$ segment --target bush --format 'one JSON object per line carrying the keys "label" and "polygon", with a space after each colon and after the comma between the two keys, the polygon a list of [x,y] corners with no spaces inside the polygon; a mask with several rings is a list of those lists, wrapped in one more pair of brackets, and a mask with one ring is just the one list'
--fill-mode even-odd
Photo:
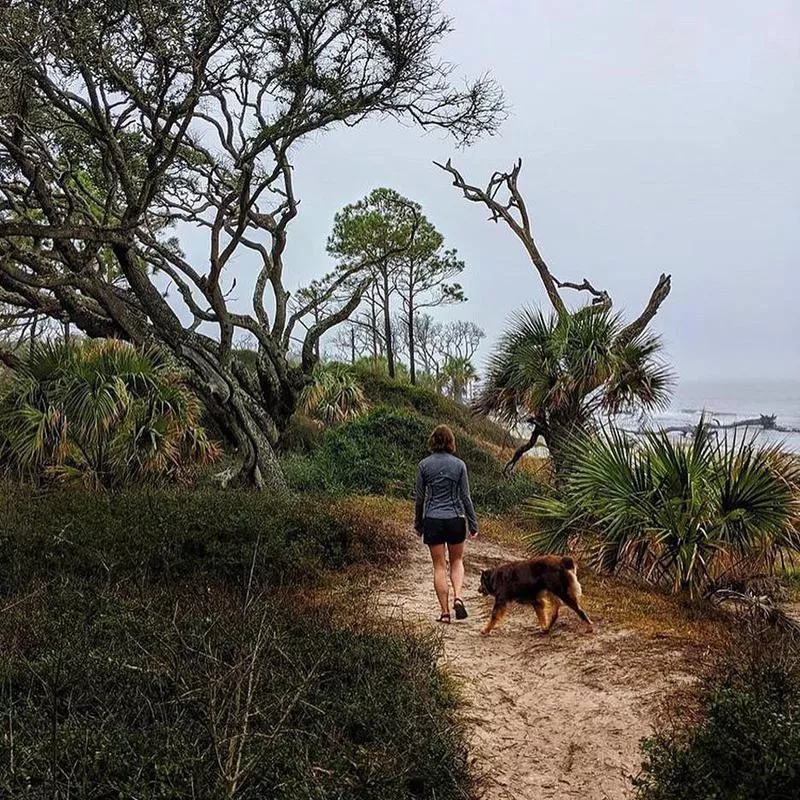
{"label": "bush", "polygon": [[[379,408],[364,416],[324,433],[321,446],[307,457],[290,457],[283,462],[289,483],[298,491],[323,491],[333,494],[385,494],[403,497],[413,497],[418,461],[427,454],[427,440],[435,422],[420,415]],[[458,455],[463,458],[469,470],[473,499],[476,505],[486,511],[505,511],[535,493],[535,485],[529,476],[520,473],[511,479],[504,478],[500,462],[467,434],[457,434]]]}
{"label": "bush", "polygon": [[334,626],[322,613],[297,615],[297,608],[258,594],[247,596],[216,584],[194,583],[164,597],[102,590],[93,595],[60,586],[32,596],[0,620],[0,711],[4,736],[0,737],[0,762],[14,767],[0,769],[0,796],[37,800],[57,796],[63,800],[118,797],[319,800],[342,797],[387,800],[463,798],[468,784],[463,738],[453,715],[453,698],[436,667],[437,647],[432,638]]}
{"label": "bush", "polygon": [[739,633],[727,649],[716,671],[701,688],[696,713],[685,713],[669,727],[643,744],[645,760],[641,774],[634,780],[639,800],[786,800],[796,797],[800,779],[800,655],[796,646],[779,634],[762,634],[755,636]]}
{"label": "bush", "polygon": [[327,425],[337,424],[358,416],[367,410],[367,402],[361,385],[356,374],[347,366],[337,363],[317,364],[313,372],[312,382],[304,388],[299,400],[300,407],[306,415]]}
{"label": "bush", "polygon": [[291,417],[286,429],[282,434],[278,443],[278,449],[281,454],[298,453],[308,453],[318,446],[321,441],[322,433],[322,426],[317,422],[300,413],[296,413]]}
{"label": "bush", "polygon": [[96,488],[183,478],[187,467],[214,459],[220,452],[201,425],[201,404],[185,384],[175,365],[155,351],[144,351],[119,340],[80,340],[67,343],[43,342],[19,360],[0,396],[0,458],[15,473],[31,479],[54,478],[71,479]]}
{"label": "bush", "polygon": [[[336,569],[353,562],[352,551],[378,562],[400,545],[380,530],[357,529],[334,516],[323,501],[310,503],[307,498],[279,498],[246,490],[214,489],[179,492],[138,489],[103,496],[68,488],[44,494],[21,488],[6,486],[0,495],[0,594],[21,591],[36,580],[64,580],[71,577],[93,582],[128,580],[161,581],[203,575],[235,580],[250,572],[255,552],[255,575],[272,585],[314,581],[323,569]],[[371,546],[365,549],[357,540],[361,537],[370,540]]]}
{"label": "bush", "polygon": [[321,498],[281,499],[245,491],[209,490],[182,493],[140,490],[108,495],[65,489],[48,494],[2,486],[0,520],[0,797],[76,800],[117,797],[312,800],[346,797],[369,799],[463,798],[469,788],[463,735],[453,715],[454,697],[437,667],[438,647],[433,638],[369,624],[370,610],[360,595],[351,620],[340,605],[354,595],[322,579],[322,570],[360,560],[391,560],[404,543],[373,524],[374,516],[336,510]]}
{"label": "bush", "polygon": [[701,422],[690,441],[674,441],[665,432],[652,433],[638,439],[613,428],[573,440],[568,454],[571,468],[556,497],[533,501],[530,509],[543,525],[531,540],[534,550],[557,553],[566,549],[573,538],[589,539],[593,563],[601,569],[631,568],[644,577],[677,592],[704,592],[721,577],[744,577],[770,570],[781,553],[800,553],[800,538],[794,524],[798,506],[797,488],[800,484],[800,464],[792,457],[782,454],[777,447],[759,448],[750,437],[713,439],[710,430]]}

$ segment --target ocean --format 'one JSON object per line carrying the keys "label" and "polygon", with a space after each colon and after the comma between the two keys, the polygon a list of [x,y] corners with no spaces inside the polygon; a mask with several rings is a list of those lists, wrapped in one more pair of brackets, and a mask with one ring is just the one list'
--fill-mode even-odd
{"label": "ocean", "polygon": [[696,424],[702,415],[723,425],[758,417],[776,415],[776,426],[799,431],[791,433],[776,431],[763,431],[756,428],[746,429],[757,434],[757,440],[765,444],[779,444],[788,451],[800,452],[800,380],[778,380],[762,381],[740,379],[736,380],[694,380],[678,381],[668,410],[650,416],[647,421],[653,427],[669,427]]}
{"label": "ocean", "polygon": [[[738,380],[680,380],[675,387],[669,408],[644,418],[628,416],[617,418],[617,424],[624,429],[637,430],[643,425],[649,428],[668,428],[695,425],[703,414],[706,419],[716,421],[721,425],[729,425],[734,422],[775,414],[777,427],[800,430],[800,380],[782,380],[760,381],[742,379]],[[800,453],[800,432],[765,431],[758,428],[747,428],[746,433],[755,435],[757,442],[767,445],[778,444],[787,451]],[[537,447],[530,454],[545,455],[546,449]],[[737,437],[746,432],[739,427]],[[520,429],[520,436],[527,435]]]}

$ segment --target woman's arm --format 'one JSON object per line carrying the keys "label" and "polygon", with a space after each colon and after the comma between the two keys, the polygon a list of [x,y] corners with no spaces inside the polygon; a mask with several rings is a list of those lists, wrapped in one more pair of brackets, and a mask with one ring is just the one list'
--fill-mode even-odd
{"label": "woman's arm", "polygon": [[426,486],[424,473],[421,462],[418,466],[417,473],[415,493],[415,517],[414,526],[416,531],[421,534],[422,532],[422,525],[424,509]]}
{"label": "woman's arm", "polygon": [[461,498],[468,523],[470,533],[474,535],[478,533],[478,523],[471,497],[467,471],[466,465],[463,465],[459,485],[459,489]]}

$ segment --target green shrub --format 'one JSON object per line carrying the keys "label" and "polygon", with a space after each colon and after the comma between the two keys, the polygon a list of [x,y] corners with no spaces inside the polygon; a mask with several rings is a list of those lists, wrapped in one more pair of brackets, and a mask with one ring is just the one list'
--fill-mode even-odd
{"label": "green shrub", "polygon": [[[71,576],[89,581],[140,580],[168,580],[203,574],[236,580],[249,572],[255,551],[257,577],[276,585],[314,580],[322,569],[335,569],[350,563],[352,547],[379,561],[394,542],[381,546],[381,530],[358,531],[334,517],[323,500],[309,502],[308,498],[280,498],[244,490],[206,489],[184,492],[138,489],[107,495],[64,489],[44,494],[5,485],[0,495],[0,593],[7,594],[22,590],[35,580],[62,580]],[[374,543],[366,551],[354,541],[363,536]]]}
{"label": "green shrub", "polygon": [[[290,483],[297,491],[324,491],[331,494],[385,494],[410,498],[414,493],[417,464],[427,453],[427,439],[436,422],[421,415],[392,410],[384,407],[324,433],[321,446],[306,457],[294,456],[284,460],[284,469]],[[469,470],[472,494],[475,505],[486,511],[505,511],[534,494],[536,488],[531,478],[521,473],[509,480],[503,475],[501,463],[467,434],[457,434],[458,455],[463,458]]]}
{"label": "green shrub", "polygon": [[317,422],[300,413],[295,413],[291,418],[286,429],[281,435],[278,445],[279,452],[284,454],[295,453],[307,453],[311,451],[320,443],[322,434],[322,426]]}
{"label": "green shrub", "polygon": [[415,412],[430,420],[435,420],[436,424],[448,424],[469,434],[501,446],[509,444],[510,438],[505,429],[482,416],[473,414],[467,407],[457,403],[426,387],[410,385],[410,383],[391,379],[387,376],[356,365],[353,369],[358,376],[368,402],[374,406],[384,406],[397,410]]}
{"label": "green shrub", "polygon": [[453,697],[436,667],[437,647],[432,637],[336,627],[322,613],[298,613],[296,608],[257,593],[247,596],[216,584],[191,583],[166,596],[125,594],[104,587],[92,594],[55,584],[28,599],[0,618],[0,765],[0,796],[36,800],[58,796],[62,800],[117,797],[318,800],[347,797],[367,800],[452,799],[465,797],[468,781],[463,736],[453,716]]}
{"label": "green shrub", "polygon": [[57,478],[70,480],[95,488],[184,478],[188,467],[215,459],[220,452],[201,425],[201,404],[184,382],[175,365],[156,351],[142,351],[125,342],[111,339],[42,343],[21,358],[0,394],[0,459],[10,470],[29,479]]}
{"label": "green shrub", "polygon": [[328,425],[337,424],[358,416],[367,410],[367,402],[359,379],[350,367],[333,362],[325,364],[321,363],[316,366],[311,377],[313,381],[304,388],[299,399],[299,406],[307,416]]}
{"label": "green shrub", "polygon": [[800,654],[795,645],[776,634],[753,636],[738,634],[725,653],[717,670],[699,691],[699,709],[676,719],[673,724],[643,744],[645,760],[641,774],[634,780],[639,800],[784,800],[796,797],[800,779]]}
{"label": "green shrub", "polygon": [[322,498],[280,499],[246,491],[208,490],[181,493],[138,490],[109,495],[66,489],[47,494],[2,485],[0,501],[0,797],[75,800],[117,797],[312,800],[347,797],[368,799],[463,798],[469,788],[463,736],[453,714],[454,697],[436,665],[438,648],[433,638],[373,625],[361,594],[351,621],[340,605],[354,596],[347,581],[326,589],[321,570],[360,560],[391,560],[404,543],[372,523],[373,516],[341,512]]}

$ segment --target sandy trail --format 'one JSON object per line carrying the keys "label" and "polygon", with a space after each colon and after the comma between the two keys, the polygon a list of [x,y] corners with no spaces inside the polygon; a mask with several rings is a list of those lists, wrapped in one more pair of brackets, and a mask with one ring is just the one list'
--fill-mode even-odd
{"label": "sandy trail", "polygon": [[584,594],[583,605],[595,623],[595,634],[586,634],[576,616],[564,607],[550,636],[541,636],[532,607],[512,606],[507,616],[487,638],[478,633],[490,610],[491,601],[477,594],[479,570],[521,556],[508,548],[479,539],[467,544],[465,593],[470,619],[448,625],[437,624],[438,608],[434,595],[427,547],[414,545],[407,564],[378,597],[383,612],[408,623],[436,626],[443,636],[445,668],[458,680],[464,701],[462,714],[471,734],[470,751],[477,774],[483,777],[482,800],[522,800],[546,798],[581,798],[585,800],[615,800],[631,796],[628,778],[640,765],[639,740],[650,733],[652,720],[662,697],[690,680],[680,653],[594,615],[591,595]]}

